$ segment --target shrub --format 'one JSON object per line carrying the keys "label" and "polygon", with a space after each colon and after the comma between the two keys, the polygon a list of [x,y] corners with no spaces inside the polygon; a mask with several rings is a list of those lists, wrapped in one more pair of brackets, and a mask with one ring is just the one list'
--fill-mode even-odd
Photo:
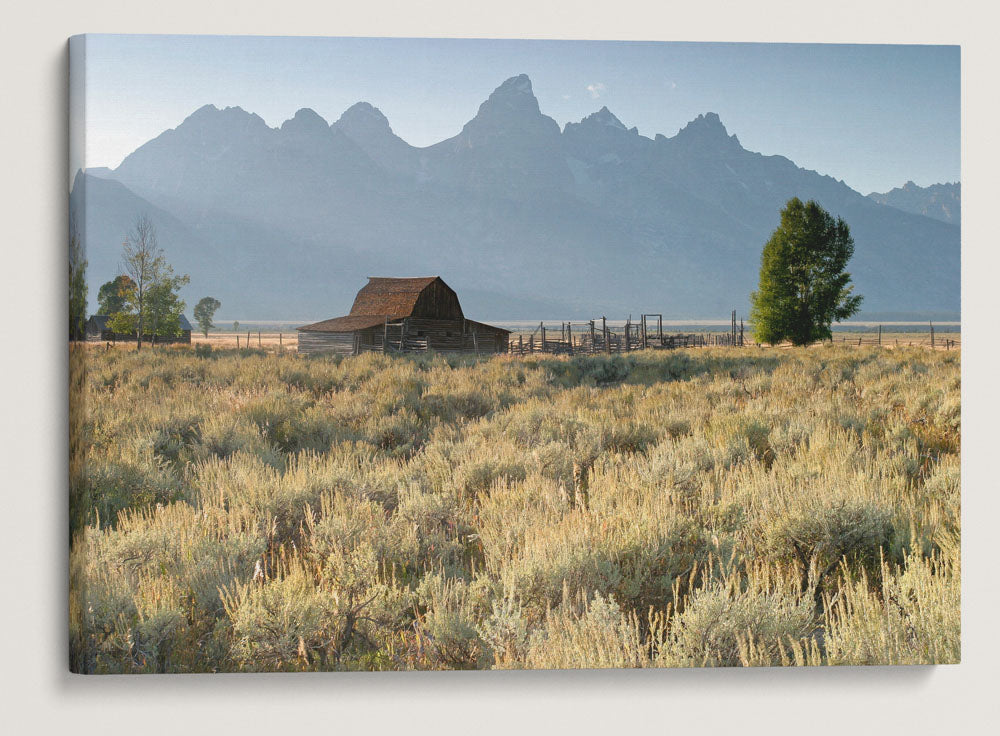
{"label": "shrub", "polygon": [[888,547],[892,530],[891,515],[884,509],[869,503],[843,501],[832,505],[804,504],[802,508],[778,519],[769,527],[765,541],[776,556],[797,561],[805,581],[811,580],[820,587],[842,560],[870,565],[877,562],[882,548]]}
{"label": "shrub", "polygon": [[813,596],[801,592],[795,580],[783,577],[781,573],[757,569],[746,575],[732,573],[722,578],[711,578],[684,600],[669,622],[669,630],[655,660],[658,666],[682,667],[695,666],[771,666],[781,664],[792,644],[809,635],[815,627]]}
{"label": "shrub", "polygon": [[544,625],[532,634],[522,666],[539,669],[621,668],[649,666],[650,661],[648,647],[642,640],[637,619],[624,613],[613,597],[605,598],[597,594],[581,614],[574,614],[568,606],[548,612]]}
{"label": "shrub", "polygon": [[426,639],[425,659],[428,666],[436,668],[459,669],[472,669],[484,667],[490,660],[488,647],[480,636],[476,626],[477,616],[474,594],[463,580],[445,577],[438,573],[429,573],[423,577],[417,589],[417,599],[425,612],[415,624],[418,633]]}

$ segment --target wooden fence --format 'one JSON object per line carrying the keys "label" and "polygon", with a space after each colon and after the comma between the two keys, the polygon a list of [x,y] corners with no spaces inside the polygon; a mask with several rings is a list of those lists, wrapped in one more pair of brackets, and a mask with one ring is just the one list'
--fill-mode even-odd
{"label": "wooden fence", "polygon": [[622,327],[610,327],[605,316],[583,322],[561,322],[558,329],[541,322],[533,331],[526,335],[522,333],[510,336],[508,352],[515,355],[548,354],[614,354],[649,349],[672,349],[690,347],[729,346],[744,347],[744,326],[742,320],[737,321],[736,312],[732,310],[730,331],[725,333],[679,333],[669,334],[664,331],[662,314],[642,314],[637,322],[630,315]]}
{"label": "wooden fence", "polygon": [[[734,347],[757,346],[746,333],[744,322],[737,319],[735,309],[731,314],[730,329],[724,332],[690,333],[665,333],[661,314],[644,314],[635,322],[631,317],[622,325],[610,328],[605,317],[583,322],[561,322],[558,327],[541,322],[529,333],[511,334],[508,352],[513,355],[552,354],[615,354],[638,350],[725,346]],[[961,348],[960,336],[953,332],[938,334],[933,323],[928,323],[929,332],[917,333],[883,333],[883,326],[876,326],[871,333],[836,333],[828,343],[844,345],[894,347],[920,346],[940,350],[949,350]]]}

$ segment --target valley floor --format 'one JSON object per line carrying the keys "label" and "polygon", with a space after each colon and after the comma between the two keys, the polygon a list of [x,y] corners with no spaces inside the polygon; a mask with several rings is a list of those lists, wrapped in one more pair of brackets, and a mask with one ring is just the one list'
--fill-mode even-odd
{"label": "valley floor", "polygon": [[804,349],[714,348],[578,357],[395,357],[373,354],[345,359],[186,348],[71,351],[71,666],[79,672],[160,672],[722,666],[947,663],[960,660],[960,351],[833,344]]}

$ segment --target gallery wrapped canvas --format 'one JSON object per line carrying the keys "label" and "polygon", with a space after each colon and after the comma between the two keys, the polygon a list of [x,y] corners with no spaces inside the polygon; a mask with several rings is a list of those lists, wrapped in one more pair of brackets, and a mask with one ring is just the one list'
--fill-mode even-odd
{"label": "gallery wrapped canvas", "polygon": [[69,668],[78,673],[138,673],[944,664],[960,661],[960,447],[961,425],[959,48],[947,47],[482,40],[85,35],[70,39],[69,286],[70,413]]}

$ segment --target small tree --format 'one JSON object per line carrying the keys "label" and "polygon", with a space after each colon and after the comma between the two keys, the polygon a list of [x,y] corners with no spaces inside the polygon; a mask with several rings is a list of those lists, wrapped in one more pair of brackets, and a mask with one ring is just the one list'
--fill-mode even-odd
{"label": "small tree", "polygon": [[115,335],[124,335],[135,334],[136,328],[136,319],[135,314],[123,310],[110,315],[107,324],[107,329]]}
{"label": "small tree", "polygon": [[179,290],[189,282],[188,275],[174,276],[173,269],[160,258],[157,263],[154,278],[147,292],[146,307],[148,314],[149,332],[153,339],[157,337],[175,337],[181,334],[180,319],[186,303],[179,298]]}
{"label": "small tree", "polygon": [[87,263],[79,232],[74,218],[70,225],[68,262],[69,261],[68,303],[69,311],[69,339],[78,341],[84,337],[86,316],[87,300],[86,269]]}
{"label": "small tree", "polygon": [[125,274],[121,274],[114,279],[102,285],[98,293],[98,315],[111,315],[120,312],[124,309],[127,295],[136,286],[132,279]]}
{"label": "small tree", "polygon": [[194,309],[194,317],[200,328],[207,339],[210,328],[211,330],[214,326],[213,321],[214,314],[221,305],[220,301],[211,297],[203,297],[197,304]]}
{"label": "small tree", "polygon": [[137,326],[138,300],[138,290],[136,284],[126,275],[119,283],[120,290],[115,305],[117,309],[109,313],[109,317],[107,325],[108,330],[115,334],[136,334]]}
{"label": "small tree", "polygon": [[238,321],[234,321],[233,326],[233,331],[237,333],[239,332],[239,328],[240,324]]}
{"label": "small tree", "polygon": [[847,224],[840,218],[835,219],[813,200],[804,204],[797,198],[792,198],[781,212],[781,222],[762,250],[759,288],[751,296],[752,306],[751,317],[755,338],[758,342],[773,344],[788,339],[795,345],[803,345],[832,337],[830,327],[833,321],[845,319],[856,313],[862,300],[861,296],[852,294],[851,276],[844,270],[854,251],[854,244]]}

